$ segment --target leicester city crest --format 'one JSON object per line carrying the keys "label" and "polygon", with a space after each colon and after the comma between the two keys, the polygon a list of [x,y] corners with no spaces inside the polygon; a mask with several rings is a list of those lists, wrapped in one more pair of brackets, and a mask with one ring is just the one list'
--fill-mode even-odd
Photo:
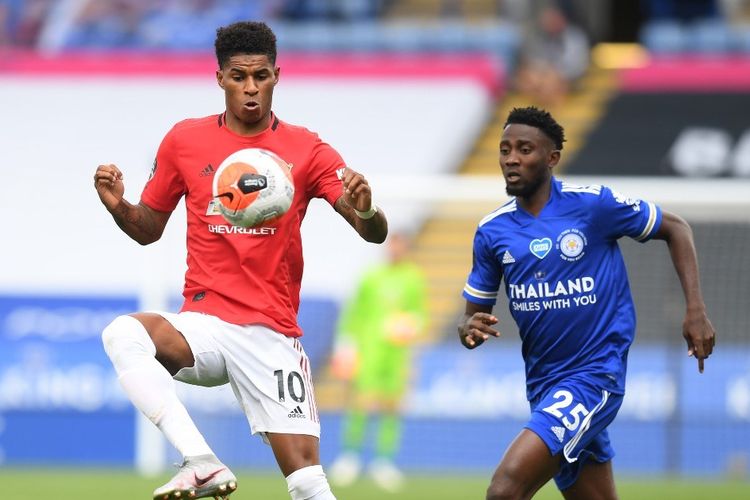
{"label": "leicester city crest", "polygon": [[557,248],[558,246],[562,260],[573,261],[577,261],[584,255],[587,242],[585,235],[579,229],[566,229],[557,237]]}

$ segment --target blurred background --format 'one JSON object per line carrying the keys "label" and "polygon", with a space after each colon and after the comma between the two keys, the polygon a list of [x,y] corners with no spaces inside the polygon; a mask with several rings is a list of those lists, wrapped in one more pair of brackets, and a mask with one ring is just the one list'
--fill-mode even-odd
{"label": "blurred background", "polygon": [[[377,204],[388,214],[392,229],[413,236],[409,257],[425,274],[428,324],[412,352],[411,382],[401,404],[405,438],[394,460],[409,479],[478,478],[464,493],[443,497],[417,488],[392,498],[480,498],[503,451],[528,416],[519,338],[502,299],[496,307],[503,338],[470,352],[459,346],[454,327],[465,303],[460,294],[471,264],[472,236],[480,218],[507,200],[496,157],[503,122],[510,108],[532,104],[548,108],[565,128],[567,140],[557,175],[571,182],[604,184],[682,214],[694,227],[706,302],[719,338],[702,376],[680,337],[684,300],[664,244],[622,241],[640,324],[631,353],[626,400],[611,430],[617,477],[709,482],[731,481],[738,490],[695,498],[750,498],[750,255],[750,0],[257,0],[1,0],[0,13],[0,161],[9,178],[0,184],[4,242],[0,247],[0,476],[25,478],[40,468],[84,471],[110,469],[162,475],[179,457],[136,415],[121,391],[101,346],[100,331],[116,315],[142,309],[177,309],[185,266],[184,208],[178,207],[161,241],[144,249],[122,234],[101,206],[91,183],[97,164],[114,162],[125,172],[126,198],[137,200],[161,138],[177,120],[223,112],[223,94],[215,84],[213,46],[216,28],[237,20],[266,20],[277,34],[281,75],[273,107],[280,119],[315,130],[371,181]],[[305,335],[302,340],[314,367],[322,423],[321,454],[326,466],[340,453],[340,427],[350,388],[330,367],[340,310],[369,266],[385,260],[384,247],[363,243],[326,203],[313,203],[303,226],[306,265],[300,319]],[[181,394],[218,455],[233,468],[259,474],[277,474],[270,449],[252,437],[229,388],[206,390],[180,385]],[[286,498],[283,479],[274,476],[275,489],[264,498]],[[98,491],[70,498],[103,498]],[[250,499],[251,488],[234,496]],[[363,492],[345,498],[369,499]],[[121,498],[146,498],[139,492]]]}

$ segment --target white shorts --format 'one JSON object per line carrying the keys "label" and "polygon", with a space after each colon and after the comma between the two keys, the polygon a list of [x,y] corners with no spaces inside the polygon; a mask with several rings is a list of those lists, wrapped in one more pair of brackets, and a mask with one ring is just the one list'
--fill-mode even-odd
{"label": "white shorts", "polygon": [[248,420],[252,433],[261,433],[266,441],[265,432],[278,433],[302,434],[320,437],[320,424],[314,397],[310,363],[299,340],[282,335],[263,325],[237,325],[226,322],[214,316],[193,312],[172,313],[156,312],[172,324],[186,339],[196,360],[194,366],[181,369],[173,378],[186,383],[203,386],[215,386],[229,383]]}

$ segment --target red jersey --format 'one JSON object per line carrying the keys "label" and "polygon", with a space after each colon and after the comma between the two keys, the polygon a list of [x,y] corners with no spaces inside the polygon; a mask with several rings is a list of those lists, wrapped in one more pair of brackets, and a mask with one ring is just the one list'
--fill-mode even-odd
{"label": "red jersey", "polygon": [[[172,212],[181,198],[185,195],[187,215],[187,269],[185,277],[183,311],[195,311],[213,315],[233,324],[263,324],[287,336],[297,337],[302,335],[297,319],[303,264],[300,226],[311,198],[323,198],[333,205],[342,194],[340,175],[346,163],[334,149],[309,130],[282,122],[273,114],[270,127],[255,136],[239,136],[227,128],[223,114],[178,122],[165,136],[158,150],[152,174],[141,195],[141,202],[157,211]],[[258,228],[244,228],[231,225],[220,214],[213,201],[212,188],[213,176],[224,159],[232,153],[245,148],[261,148],[271,151],[290,164],[295,188],[294,200],[288,212],[277,220]]]}

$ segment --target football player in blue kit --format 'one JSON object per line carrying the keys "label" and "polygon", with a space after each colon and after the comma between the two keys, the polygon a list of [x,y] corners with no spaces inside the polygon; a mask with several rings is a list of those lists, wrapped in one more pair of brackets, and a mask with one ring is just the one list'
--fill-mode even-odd
{"label": "football player in blue kit", "polygon": [[465,314],[457,329],[463,346],[472,349],[501,334],[492,327],[499,320],[491,313],[502,281],[509,299],[510,311],[520,331],[531,417],[510,445],[491,479],[486,499],[529,499],[552,477],[566,499],[617,499],[611,461],[614,454],[607,432],[623,401],[628,350],[635,335],[635,313],[624,262],[616,240],[626,235],[642,242],[652,239],[665,240],[687,302],[683,330],[689,355],[696,357],[700,373],[713,349],[716,334],[707,316],[700,287],[697,259],[691,228],[683,219],[643,200],[626,197],[603,185],[578,186],[557,180],[551,175],[563,148],[564,130],[548,112],[532,107],[512,109],[507,119],[500,143],[500,165],[511,200],[480,221],[473,243],[473,265],[463,292],[466,302]]}

